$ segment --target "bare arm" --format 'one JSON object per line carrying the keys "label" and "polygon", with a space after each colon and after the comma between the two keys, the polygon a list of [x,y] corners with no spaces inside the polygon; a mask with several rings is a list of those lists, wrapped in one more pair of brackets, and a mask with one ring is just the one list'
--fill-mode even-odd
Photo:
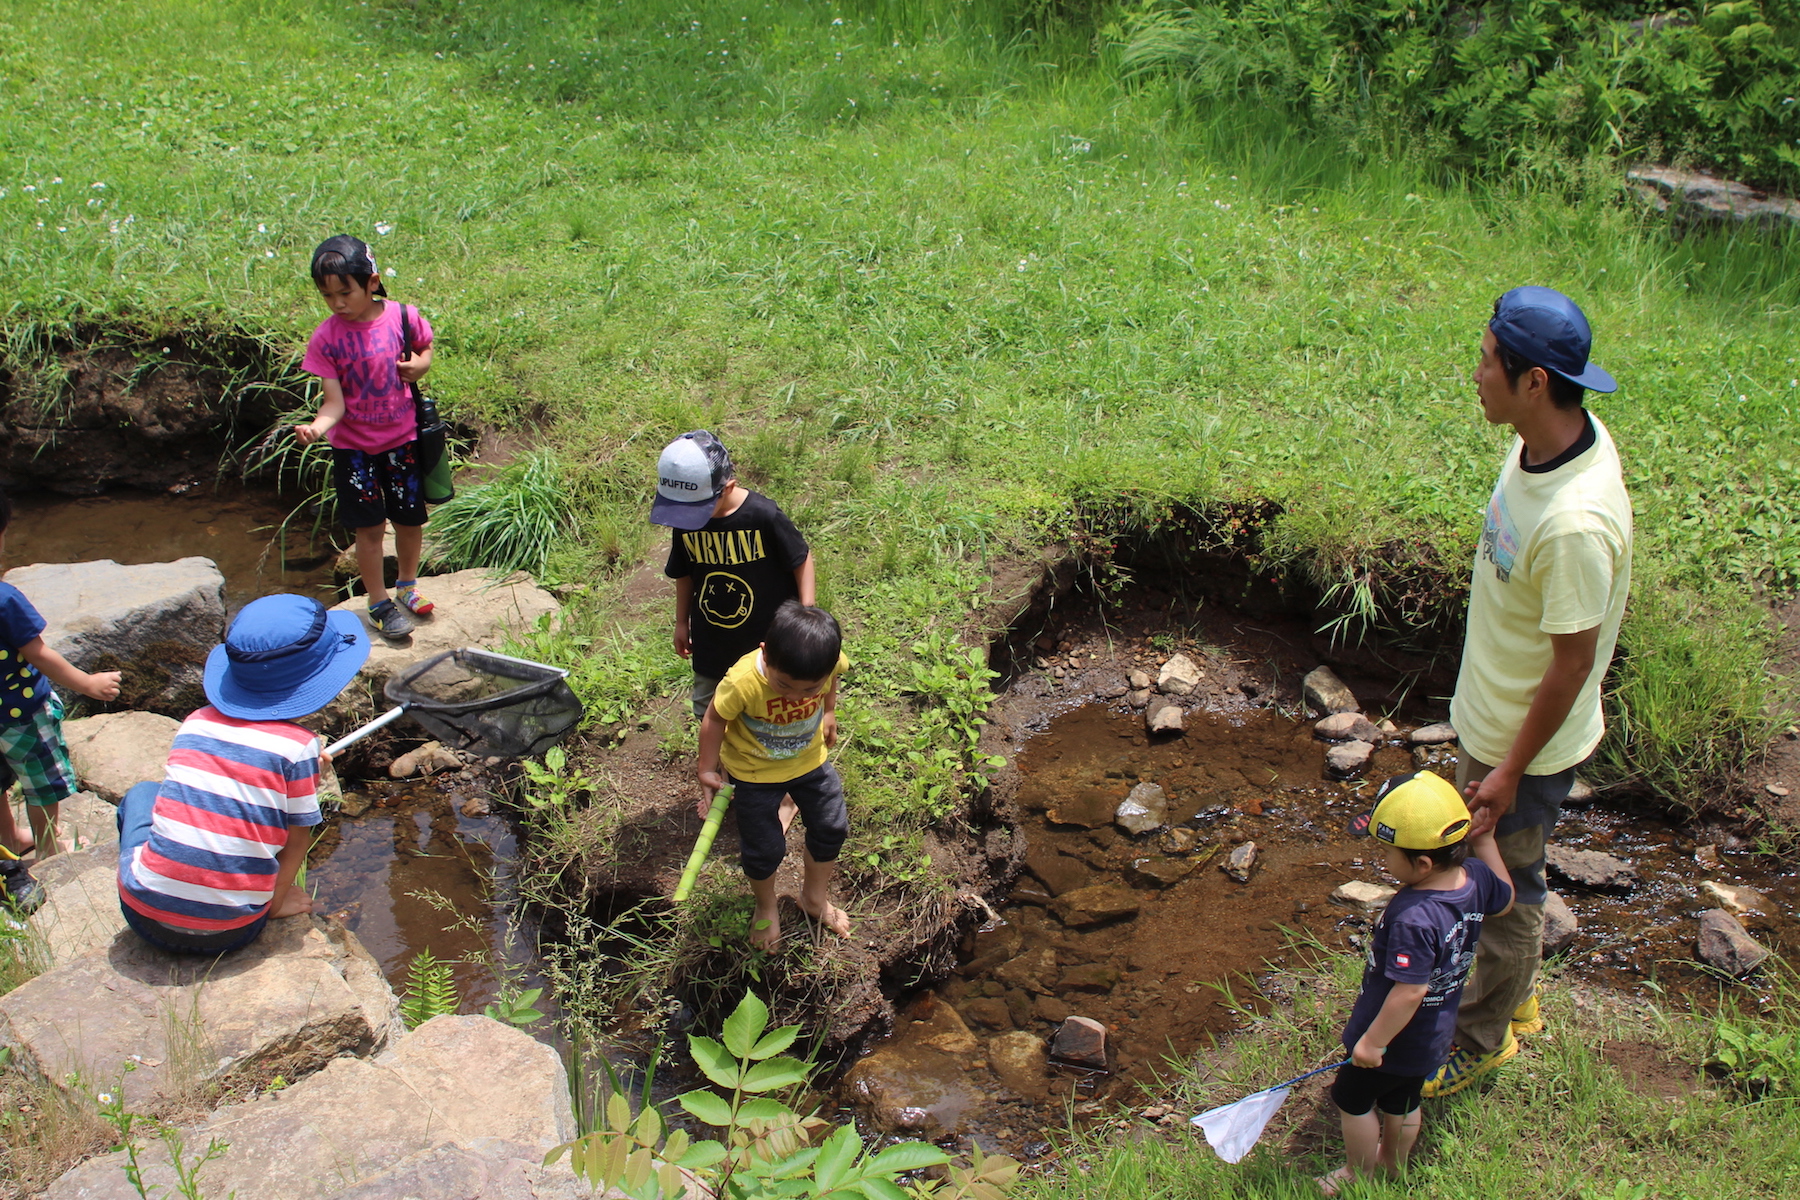
{"label": "bare arm", "polygon": [[1388,1045],[1412,1018],[1428,989],[1426,983],[1412,984],[1394,983],[1379,1013],[1352,1050],[1352,1059],[1355,1065],[1372,1069],[1380,1067]]}
{"label": "bare arm", "polygon": [[[1510,873],[1503,861],[1493,834],[1491,830],[1474,838],[1470,846],[1476,856],[1510,888],[1514,888]],[[1516,888],[1505,909],[1491,916],[1503,916],[1511,912],[1516,902]]]}
{"label": "bare arm", "polygon": [[710,702],[701,722],[697,760],[697,776],[703,792],[698,808],[701,815],[706,815],[715,793],[726,785],[727,780],[722,771],[720,753],[727,724]]}
{"label": "bare arm", "polygon": [[1505,757],[1484,779],[1466,788],[1472,820],[1471,832],[1475,837],[1491,831],[1514,806],[1518,784],[1529,766],[1564,723],[1595,662],[1599,633],[1599,626],[1573,634],[1551,635],[1552,659],[1536,691],[1522,725]]}
{"label": "bare arm", "polygon": [[287,840],[277,855],[278,873],[271,899],[269,914],[272,920],[311,912],[313,907],[312,898],[293,884],[313,841],[313,829],[309,826],[290,826],[287,831]]}
{"label": "bare arm", "polygon": [[816,579],[814,558],[810,551],[804,561],[794,572],[799,602],[810,607],[816,604]]}
{"label": "bare arm", "polygon": [[321,378],[321,390],[324,398],[317,416],[308,424],[295,426],[295,436],[302,445],[308,445],[326,435],[345,416],[345,402],[340,382],[333,378]]}
{"label": "bare arm", "polygon": [[62,655],[38,637],[20,647],[20,655],[56,685],[96,700],[109,701],[116,699],[120,693],[121,671],[89,673],[75,667]]}
{"label": "bare arm", "polygon": [[691,576],[682,576],[675,580],[676,601],[673,640],[675,652],[684,659],[691,657],[692,650],[690,616],[694,592],[694,584]]}
{"label": "bare arm", "polygon": [[821,731],[828,749],[835,748],[838,740],[838,726],[835,710],[837,701],[839,677],[834,675],[822,698]]}

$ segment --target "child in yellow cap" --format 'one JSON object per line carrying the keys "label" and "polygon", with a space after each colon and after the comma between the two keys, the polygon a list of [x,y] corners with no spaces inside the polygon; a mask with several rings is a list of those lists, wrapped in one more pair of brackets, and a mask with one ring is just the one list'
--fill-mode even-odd
{"label": "child in yellow cap", "polygon": [[1402,886],[1380,917],[1368,945],[1361,988],[1341,1040],[1352,1061],[1339,1069],[1330,1094],[1340,1111],[1348,1164],[1317,1181],[1326,1195],[1335,1195],[1344,1182],[1378,1172],[1395,1173],[1403,1166],[1419,1134],[1422,1084],[1449,1054],[1460,995],[1473,963],[1484,917],[1504,915],[1513,905],[1513,887],[1492,833],[1469,839],[1470,813],[1454,786],[1438,775],[1423,771],[1394,776],[1382,785],[1373,810],[1352,822],[1351,833],[1372,836],[1385,848],[1385,868]]}

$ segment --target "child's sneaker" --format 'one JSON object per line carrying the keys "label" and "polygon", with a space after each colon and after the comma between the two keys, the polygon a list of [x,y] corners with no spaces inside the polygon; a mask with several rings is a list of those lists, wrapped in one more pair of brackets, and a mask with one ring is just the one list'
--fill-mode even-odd
{"label": "child's sneaker", "polygon": [[396,584],[394,595],[399,604],[416,616],[428,616],[434,611],[434,604],[419,592],[415,582],[409,581]]}
{"label": "child's sneaker", "polygon": [[1546,1026],[1541,1014],[1542,983],[1534,984],[1533,993],[1515,1010],[1510,1023],[1510,1032],[1516,1036],[1529,1036],[1543,1031]]}
{"label": "child's sneaker", "polygon": [[368,611],[368,617],[372,626],[386,638],[402,638],[412,633],[416,626],[409,616],[390,598],[370,607]]}
{"label": "child's sneaker", "polygon": [[1422,1087],[1422,1095],[1427,1098],[1443,1097],[1462,1090],[1496,1069],[1519,1052],[1519,1043],[1509,1030],[1501,1046],[1487,1055],[1476,1055],[1458,1046],[1453,1046],[1446,1062],[1433,1074],[1426,1079]]}

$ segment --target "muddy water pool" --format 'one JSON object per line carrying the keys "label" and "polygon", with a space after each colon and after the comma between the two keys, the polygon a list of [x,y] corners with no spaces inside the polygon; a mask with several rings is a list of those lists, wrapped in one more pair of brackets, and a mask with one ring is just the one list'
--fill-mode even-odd
{"label": "muddy water pool", "polygon": [[313,595],[328,603],[337,602],[331,570],[338,550],[328,539],[343,532],[327,527],[315,540],[309,519],[296,518],[278,539],[277,531],[294,507],[273,494],[228,487],[214,490],[198,485],[184,494],[121,491],[74,499],[41,492],[13,496],[14,519],[5,534],[4,560],[7,566],[111,559],[122,564],[165,562],[196,555],[213,559],[225,577],[227,606],[231,613],[258,596],[285,591]]}
{"label": "muddy water pool", "polygon": [[[1343,832],[1383,777],[1416,767],[1402,736],[1383,743],[1361,781],[1331,781],[1311,726],[1271,708],[1187,712],[1184,735],[1150,741],[1140,713],[1093,702],[1060,714],[1026,743],[1016,761],[1027,867],[994,918],[965,936],[955,974],[903,1006],[897,1035],[852,1069],[846,1092],[877,1125],[975,1136],[1016,1153],[1037,1149],[1039,1128],[1060,1128],[1064,1112],[1098,1112],[1098,1101],[1129,1101],[1168,1058],[1187,1059],[1242,1023],[1231,1001],[1254,1001],[1256,977],[1319,952],[1359,953],[1372,918],[1329,898],[1347,880],[1387,884],[1368,842]],[[1723,829],[1682,826],[1596,802],[1569,808],[1556,840],[1631,861],[1642,881],[1626,893],[1589,892],[1551,878],[1582,925],[1573,944],[1552,969],[1677,1007],[1715,1003],[1722,985],[1696,962],[1694,950],[1703,881],[1747,885],[1764,894],[1766,913],[1743,918],[1754,935],[1779,953],[1800,952],[1800,876]],[[1025,1071],[998,1061],[1005,1036],[1020,1030],[1048,1040],[1070,1014],[1093,1018],[1109,1030],[1107,1070]],[[1167,826],[1134,837],[1113,824],[1114,809],[1140,781],[1159,784],[1170,798]],[[1254,842],[1255,866],[1242,882],[1220,868]],[[1086,901],[1097,887],[1115,894],[1097,907],[1137,909],[1099,920]],[[1437,752],[1436,769],[1454,773],[1454,749]]]}

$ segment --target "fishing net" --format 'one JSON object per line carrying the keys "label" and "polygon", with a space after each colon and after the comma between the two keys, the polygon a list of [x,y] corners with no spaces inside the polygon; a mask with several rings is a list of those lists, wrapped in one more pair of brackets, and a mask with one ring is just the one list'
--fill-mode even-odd
{"label": "fishing net", "polygon": [[435,655],[392,677],[383,689],[390,702],[405,707],[409,715],[447,747],[480,756],[513,758],[539,755],[572,731],[583,715],[583,708],[560,669],[473,648],[462,648]]}

